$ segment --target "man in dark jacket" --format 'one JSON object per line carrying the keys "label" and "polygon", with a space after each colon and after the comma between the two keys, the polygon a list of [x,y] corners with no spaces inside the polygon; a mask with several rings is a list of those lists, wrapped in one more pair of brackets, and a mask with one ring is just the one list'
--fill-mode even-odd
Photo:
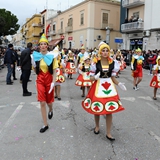
{"label": "man in dark jacket", "polygon": [[13,83],[11,80],[11,76],[13,71],[14,59],[13,55],[14,57],[13,52],[13,46],[14,45],[10,44],[9,43],[8,48],[5,54],[4,61],[4,62],[7,66],[8,70],[6,78],[6,84],[8,85],[12,85]]}
{"label": "man in dark jacket", "polygon": [[22,84],[23,92],[23,96],[31,96],[32,94],[32,92],[29,92],[27,88],[27,86],[31,72],[31,58],[30,54],[31,55],[32,44],[30,41],[27,45],[27,48],[21,52],[20,63],[21,68],[22,72]]}

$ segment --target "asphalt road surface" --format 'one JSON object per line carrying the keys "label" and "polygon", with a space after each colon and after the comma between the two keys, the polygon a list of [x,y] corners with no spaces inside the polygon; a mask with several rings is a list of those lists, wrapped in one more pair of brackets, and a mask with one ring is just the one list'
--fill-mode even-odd
{"label": "asphalt road surface", "polygon": [[113,115],[113,121],[112,134],[116,139],[112,144],[105,136],[105,116],[101,116],[100,127],[100,134],[96,136],[93,132],[93,128],[95,127],[93,115],[89,114],[82,108],[81,103],[82,100],[80,87],[74,85],[77,75],[73,75],[73,80],[67,79],[61,88],[61,101],[55,100],[53,109],[54,113],[52,120],[49,120],[49,129],[44,133],[39,133],[39,129],[43,126],[39,103],[36,99],[36,94],[35,83],[36,75],[32,72],[31,76],[32,82],[29,81],[28,88],[33,94],[29,97],[22,97],[22,87],[19,81],[20,72],[17,72],[17,79],[12,86],[5,83],[7,68],[0,70],[0,148],[0,160],[160,160],[160,92],[158,89],[157,100],[153,100],[153,88],[149,87],[149,83],[152,77],[148,75],[149,71],[144,69],[144,77],[137,91],[133,90],[132,80],[130,67],[127,67],[120,75],[119,81],[124,82],[127,88],[127,91],[123,91],[117,87],[122,103],[126,110]]}

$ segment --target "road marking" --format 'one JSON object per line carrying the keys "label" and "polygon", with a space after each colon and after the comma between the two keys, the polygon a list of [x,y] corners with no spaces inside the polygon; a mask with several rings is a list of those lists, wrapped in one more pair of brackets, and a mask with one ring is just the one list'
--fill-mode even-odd
{"label": "road marking", "polygon": [[155,133],[151,131],[148,133],[152,136],[160,143],[160,137],[155,134],[153,134]]}
{"label": "road marking", "polygon": [[121,99],[133,102],[135,101],[135,98],[133,97],[120,97],[120,99]]}
{"label": "road marking", "polygon": [[[69,108],[70,104],[70,102],[68,101],[56,101],[54,102],[53,103],[53,108],[54,106],[55,105],[62,106],[66,108]],[[31,106],[32,105],[38,108],[39,110],[40,108],[40,102],[31,102]]]}
{"label": "road marking", "polygon": [[145,103],[154,109],[154,110],[159,111],[160,111],[158,108],[154,107],[156,105],[151,104],[147,102]]}
{"label": "road marking", "polygon": [[140,96],[137,98],[144,99],[149,101],[153,101],[153,99],[151,97],[147,96]]}
{"label": "road marking", "polygon": [[0,131],[0,141],[2,139],[4,135],[7,130],[7,128],[11,125],[15,118],[18,114],[22,108],[24,104],[24,102],[21,102],[20,104],[16,109],[8,120],[5,124]]}

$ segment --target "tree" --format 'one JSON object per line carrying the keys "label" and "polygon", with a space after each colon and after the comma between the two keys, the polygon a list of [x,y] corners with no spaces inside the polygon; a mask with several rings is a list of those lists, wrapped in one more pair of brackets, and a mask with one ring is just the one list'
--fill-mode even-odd
{"label": "tree", "polygon": [[12,35],[16,33],[20,26],[21,25],[17,24],[18,20],[16,16],[9,11],[8,11],[5,9],[0,9],[0,36],[3,36]]}

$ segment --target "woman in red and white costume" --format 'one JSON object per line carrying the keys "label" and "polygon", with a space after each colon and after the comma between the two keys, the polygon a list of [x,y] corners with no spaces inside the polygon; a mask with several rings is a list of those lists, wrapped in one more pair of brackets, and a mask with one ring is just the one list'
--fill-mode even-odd
{"label": "woman in red and white costume", "polygon": [[119,65],[111,58],[110,57],[110,47],[106,44],[102,44],[99,49],[100,60],[98,60],[96,64],[93,64],[92,69],[95,73],[95,76],[91,76],[90,79],[94,82],[91,87],[88,93],[88,94],[82,103],[83,108],[88,112],[94,115],[95,121],[95,126],[96,124],[94,131],[95,134],[99,134],[99,129],[100,131],[99,125],[100,115],[106,115],[106,138],[107,138],[112,141],[112,140],[116,140],[112,137],[111,133],[112,117],[112,113],[115,113],[124,110],[124,109],[120,101],[120,99],[114,84],[118,85],[122,90],[126,90],[126,88],[123,83],[117,81],[115,77],[116,73],[119,69]]}
{"label": "woman in red and white costume", "polygon": [[32,65],[37,75],[36,85],[37,89],[37,98],[40,103],[41,108],[41,112],[44,125],[40,130],[40,133],[42,133],[46,131],[49,127],[48,125],[47,118],[46,104],[48,105],[49,109],[48,115],[48,119],[51,119],[53,115],[53,104],[52,104],[54,101],[54,87],[56,76],[56,69],[58,66],[57,60],[56,58],[57,54],[52,51],[53,52],[48,52],[48,40],[47,40],[45,35],[43,34],[41,37],[40,41],[39,39],[39,46],[40,52],[38,52],[34,51],[31,57],[32,57]]}
{"label": "woman in red and white costume", "polygon": [[[65,65],[61,58],[61,56],[59,52],[57,59],[58,63],[58,68],[56,70],[56,74],[57,74],[56,78],[55,89],[55,98],[58,98],[56,99],[61,100],[60,91],[61,93],[61,85],[64,81],[65,82],[66,75],[65,72]],[[57,46],[55,49],[58,53],[59,51],[58,47]]]}
{"label": "woman in red and white costume", "polygon": [[65,73],[68,74],[68,78],[72,79],[72,74],[75,74],[76,72],[75,61],[74,57],[74,53],[70,50],[69,49],[68,54],[66,57],[66,62]]}
{"label": "woman in red and white costume", "polygon": [[92,86],[92,81],[90,79],[90,74],[91,74],[90,70],[91,60],[89,56],[84,56],[84,62],[79,64],[78,68],[79,72],[79,76],[77,77],[77,81],[76,79],[75,85],[80,86],[81,86],[82,92],[82,93],[81,97],[85,97],[85,89],[87,86],[87,92],[89,91],[91,84]]}
{"label": "woman in red and white costume", "polygon": [[158,64],[154,65],[153,70],[153,75],[154,75],[150,83],[150,86],[153,87],[154,87],[154,91],[153,92],[154,94],[153,99],[156,100],[157,100],[157,96],[156,98],[157,93],[157,89],[160,88],[160,57],[159,55],[156,61],[156,63]]}

